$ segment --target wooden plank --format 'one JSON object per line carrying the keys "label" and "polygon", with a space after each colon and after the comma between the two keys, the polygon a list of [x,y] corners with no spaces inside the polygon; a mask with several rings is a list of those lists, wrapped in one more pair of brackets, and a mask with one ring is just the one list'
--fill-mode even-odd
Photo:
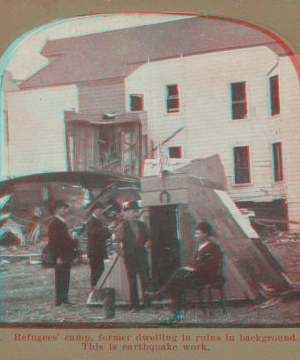
{"label": "wooden plank", "polygon": [[177,190],[172,190],[168,191],[169,195],[169,202],[167,203],[163,203],[160,198],[162,193],[162,191],[149,192],[143,193],[143,206],[159,206],[169,204],[167,205],[184,204],[188,204],[189,200],[188,189],[181,189]]}
{"label": "wooden plank", "polygon": [[172,190],[186,188],[188,187],[188,175],[186,174],[175,174],[173,175],[168,175],[164,176],[164,179],[165,189],[170,190]]}
{"label": "wooden plank", "polygon": [[241,275],[239,270],[227,255],[226,258],[226,265],[230,270],[234,277],[241,286],[243,290],[251,301],[252,299],[253,301],[257,299],[257,296],[254,291],[252,291],[251,287],[247,282]]}
{"label": "wooden plank", "polygon": [[107,265],[109,266],[105,266],[105,268],[98,282],[95,287],[95,288],[90,294],[87,301],[87,304],[91,304],[92,302],[92,298],[95,292],[95,291],[100,290],[110,274],[114,267],[120,255],[117,253],[115,251],[110,259],[109,265],[108,263]]}
{"label": "wooden plank", "polygon": [[145,177],[141,179],[141,182],[143,193],[159,191],[162,191],[164,187],[164,185],[162,179],[158,177],[153,177],[145,178]]}
{"label": "wooden plank", "polygon": [[164,176],[164,180],[159,177],[146,177],[142,178],[142,188],[144,193],[146,192],[157,191],[165,189],[167,190],[186,189],[188,186],[188,175],[186,174],[173,174],[171,175],[169,174]]}
{"label": "wooden plank", "polygon": [[268,219],[252,218],[251,216],[251,220],[253,220],[255,222],[259,221],[260,222],[269,223],[274,224],[272,223],[288,224],[288,223],[299,224],[299,221],[283,220]]}

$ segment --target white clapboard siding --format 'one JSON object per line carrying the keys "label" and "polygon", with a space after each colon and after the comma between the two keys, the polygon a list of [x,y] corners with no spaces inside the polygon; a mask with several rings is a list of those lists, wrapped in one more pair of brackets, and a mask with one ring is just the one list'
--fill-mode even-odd
{"label": "white clapboard siding", "polygon": [[52,87],[40,89],[12,92],[7,94],[7,104],[9,123],[9,163],[8,170],[10,176],[18,176],[35,173],[58,171],[67,171],[67,164],[64,123],[64,110],[77,109],[77,90],[75,85]]}
{"label": "white clapboard siding", "polygon": [[[300,96],[298,75],[292,63],[288,57],[286,57],[280,62],[279,69],[284,75],[280,80],[280,85],[282,89],[281,96],[282,137],[283,147],[284,182],[286,186],[286,198],[288,206],[289,216],[289,220],[300,221],[300,188],[299,184],[300,174],[300,134],[299,130],[300,118],[300,106],[299,102]],[[292,225],[291,227],[296,230],[300,227]]]}
{"label": "white clapboard siding", "polygon": [[[126,107],[129,108],[128,98],[131,93],[144,94],[144,107],[148,114],[149,137],[156,143],[165,139],[182,125],[184,129],[165,146],[182,146],[184,157],[191,158],[206,157],[218,153],[222,160],[227,178],[229,193],[235,201],[269,201],[286,198],[290,220],[300,220],[300,189],[299,185],[300,171],[299,161],[300,149],[300,106],[299,79],[289,56],[280,57],[264,46],[187,56],[147,63],[137,70],[125,80]],[[250,149],[251,184],[235,185],[233,178],[233,147],[247,145]],[[230,82],[246,81],[247,111],[247,118],[242,120],[231,120],[230,91]],[[281,110],[280,115],[270,116],[269,87],[269,76],[279,75],[280,106]],[[272,143],[282,141],[283,151],[283,182],[274,183],[273,176]],[[166,109],[166,87],[170,84],[178,84],[180,104],[180,112],[167,114]]]}

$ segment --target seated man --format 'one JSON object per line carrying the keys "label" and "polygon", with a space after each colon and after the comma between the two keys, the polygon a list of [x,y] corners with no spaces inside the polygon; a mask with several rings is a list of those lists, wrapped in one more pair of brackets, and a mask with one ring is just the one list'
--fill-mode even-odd
{"label": "seated man", "polygon": [[156,292],[148,292],[144,295],[151,299],[153,296],[157,296],[168,291],[172,297],[174,306],[173,311],[174,318],[180,318],[182,309],[184,304],[184,296],[186,288],[195,287],[195,288],[208,283],[218,277],[219,273],[219,266],[222,254],[221,247],[216,243],[212,237],[212,228],[210,224],[206,222],[200,222],[196,228],[195,233],[195,238],[197,239],[199,246],[198,246],[194,256],[194,267],[183,267],[177,270],[166,285]]}

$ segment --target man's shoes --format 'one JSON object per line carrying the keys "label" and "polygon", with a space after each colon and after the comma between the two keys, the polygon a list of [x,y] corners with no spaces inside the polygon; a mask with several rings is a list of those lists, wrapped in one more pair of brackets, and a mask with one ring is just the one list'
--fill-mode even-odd
{"label": "man's shoes", "polygon": [[183,320],[183,312],[179,310],[175,310],[173,313],[173,314],[169,321],[172,322],[182,322]]}
{"label": "man's shoes", "polygon": [[139,305],[131,305],[129,309],[130,313],[136,313],[140,311],[141,310],[141,306]]}
{"label": "man's shoes", "polygon": [[67,300],[68,301],[66,301],[62,304],[69,306],[73,306],[76,304],[73,302],[71,302]]}
{"label": "man's shoes", "polygon": [[134,314],[139,312],[140,309],[138,308],[133,308],[130,310],[130,314]]}
{"label": "man's shoes", "polygon": [[56,301],[55,306],[59,306],[65,303],[61,301]]}

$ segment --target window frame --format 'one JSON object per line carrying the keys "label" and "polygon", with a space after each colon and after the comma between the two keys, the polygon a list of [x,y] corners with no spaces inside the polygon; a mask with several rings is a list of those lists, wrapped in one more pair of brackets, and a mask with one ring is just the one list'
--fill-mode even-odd
{"label": "window frame", "polygon": [[[176,159],[182,159],[182,146],[172,146],[168,147],[169,158]],[[171,149],[178,149],[179,151],[179,155],[181,156],[177,157],[171,157],[170,150]]]}
{"label": "window frame", "polygon": [[[280,102],[279,83],[279,74],[271,76],[268,78],[269,94],[269,112],[271,117],[273,117],[277,115],[280,115]],[[272,80],[275,79],[276,79],[276,89],[272,88]]]}
{"label": "window frame", "polygon": [[[250,148],[250,146],[248,145],[237,145],[232,148],[233,156],[233,184],[236,186],[250,185],[252,183],[251,168]],[[239,165],[240,169],[237,168],[236,155],[236,149],[241,149],[246,147],[247,151],[247,165]],[[240,172],[244,170],[240,168],[242,167],[247,167],[248,171],[247,177],[248,177],[247,181],[241,181],[237,182],[237,177],[241,178],[246,175],[240,174],[238,177],[237,174],[238,170]]]}
{"label": "window frame", "polygon": [[[273,181],[274,183],[278,183],[284,181],[282,153],[282,142],[275,142],[271,144],[272,148],[272,165]],[[277,158],[277,165],[276,162],[276,156]],[[278,148],[279,150],[279,155],[278,152]],[[279,148],[277,147],[279,144]],[[279,160],[278,158],[279,156]]]}
{"label": "window frame", "polygon": [[[173,113],[180,112],[180,108],[179,93],[179,88],[178,84],[168,84],[165,86],[166,98],[166,110],[167,114]],[[169,102],[176,100],[177,100],[177,107],[169,107]],[[170,94],[169,89],[172,87],[176,87],[176,94]]]}
{"label": "window frame", "polygon": [[[247,83],[244,79],[243,81],[238,81],[230,82],[230,103],[231,115],[231,119],[232,121],[239,120],[244,120],[248,118],[248,110],[247,91]],[[242,98],[240,99],[234,99],[233,96],[234,96],[233,85],[244,84],[244,89],[243,93],[244,93]],[[236,105],[241,105],[239,104],[244,104],[244,116],[242,117],[234,117],[234,114],[236,110],[234,111],[235,104]]]}
{"label": "window frame", "polygon": [[[144,94],[130,94],[129,97],[129,107],[130,111],[134,112],[135,111],[144,111]],[[141,109],[134,109],[133,111],[132,106],[132,97],[135,97],[141,99],[140,101],[141,105]]]}

